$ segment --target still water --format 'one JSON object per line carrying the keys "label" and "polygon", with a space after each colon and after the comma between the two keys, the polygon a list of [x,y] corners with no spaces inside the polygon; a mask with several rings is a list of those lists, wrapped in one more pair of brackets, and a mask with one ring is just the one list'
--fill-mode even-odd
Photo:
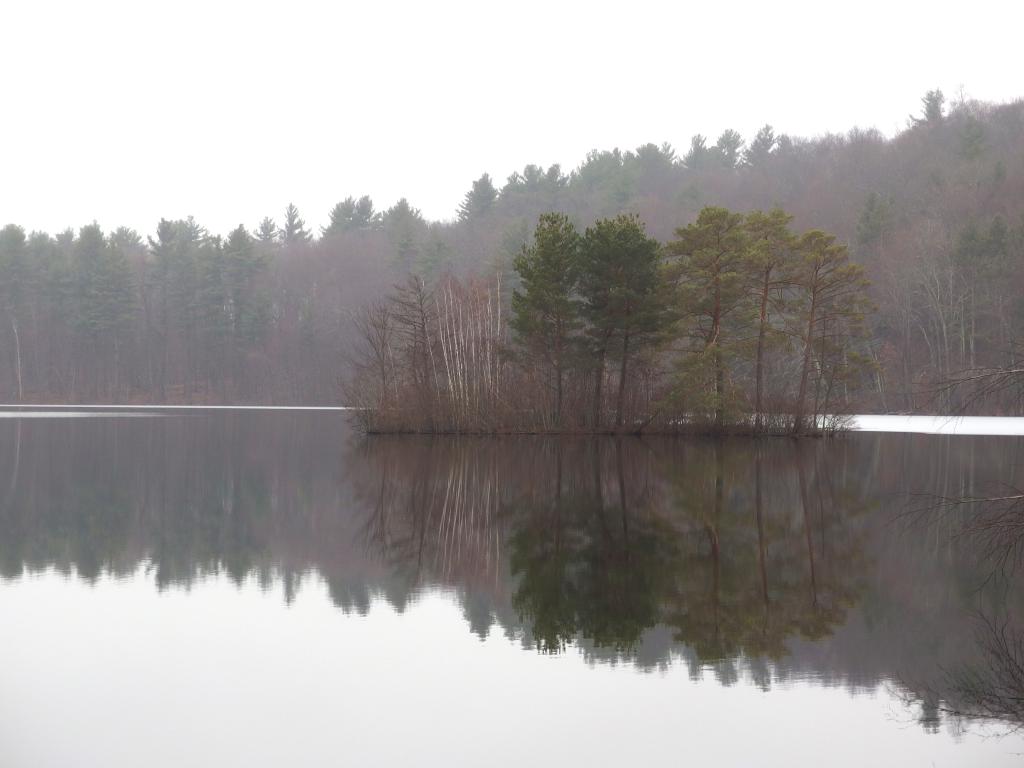
{"label": "still water", "polygon": [[788,440],[359,438],[346,428],[343,413],[206,413],[146,417],[0,419],[0,765],[6,768],[158,766],[697,765],[1001,766],[1021,763],[1024,739],[1015,732],[1024,720],[1024,600],[1017,568],[1020,551],[1007,506],[942,504],[939,500],[1002,494],[1023,483],[1024,438],[863,434],[797,444]]}

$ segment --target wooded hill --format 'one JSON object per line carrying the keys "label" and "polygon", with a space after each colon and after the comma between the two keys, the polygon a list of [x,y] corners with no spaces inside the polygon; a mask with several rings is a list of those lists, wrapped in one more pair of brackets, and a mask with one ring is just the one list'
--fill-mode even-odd
{"label": "wooded hill", "polygon": [[[667,243],[708,205],[743,213],[780,207],[793,216],[793,231],[820,229],[835,235],[865,271],[876,310],[868,319],[866,351],[875,371],[855,398],[858,409],[930,410],[959,404],[935,399],[936,385],[969,369],[1018,365],[1024,317],[1024,103],[989,105],[962,99],[950,105],[932,91],[906,129],[890,139],[871,129],[807,139],[775,134],[768,125],[751,138],[728,130],[714,140],[696,135],[685,150],[651,144],[629,151],[595,151],[574,171],[528,166],[499,184],[485,174],[471,185],[454,221],[429,223],[405,200],[380,213],[366,197],[339,202],[323,232],[311,233],[293,206],[281,218],[214,237],[195,221],[161,221],[149,237],[125,228],[103,233],[95,224],[51,235],[8,225],[0,233],[0,395],[4,400],[328,403],[342,399],[339,382],[349,374],[358,308],[414,274],[435,289],[450,276],[500,282],[501,304],[507,313],[517,282],[513,262],[530,241],[540,213],[563,211],[581,232],[598,219],[636,213],[648,236]],[[990,412],[1021,413],[1021,394],[1012,390],[983,405]]]}

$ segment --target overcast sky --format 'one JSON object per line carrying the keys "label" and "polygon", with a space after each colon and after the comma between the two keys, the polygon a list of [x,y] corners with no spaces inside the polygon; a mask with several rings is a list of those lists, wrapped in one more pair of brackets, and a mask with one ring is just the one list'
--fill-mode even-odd
{"label": "overcast sky", "polygon": [[451,218],[471,181],[486,170],[499,182],[526,163],[577,165],[589,149],[632,148],[651,141],[683,148],[696,131],[712,137],[730,126],[748,137],[767,121],[779,132],[808,136],[862,126],[892,134],[903,127],[926,90],[940,86],[950,98],[963,88],[970,97],[999,102],[1024,96],[1024,65],[1020,50],[1024,4],[1018,0],[958,2],[812,2],[543,2],[297,2],[56,2],[13,0],[0,5],[0,221],[53,231],[97,220],[106,230],[122,223],[152,233],[159,218],[192,215],[216,233],[280,213],[291,200],[314,227],[323,223],[332,204],[349,195],[370,194],[380,209],[405,196],[429,218]]}

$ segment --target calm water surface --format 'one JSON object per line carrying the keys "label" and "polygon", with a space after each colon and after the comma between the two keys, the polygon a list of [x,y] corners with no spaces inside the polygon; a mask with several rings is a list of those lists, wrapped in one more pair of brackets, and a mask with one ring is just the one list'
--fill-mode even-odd
{"label": "calm water surface", "polygon": [[935,498],[1005,492],[1024,472],[1022,438],[861,434],[814,442],[504,438],[500,439],[357,438],[339,413],[209,413],[129,418],[0,419],[0,767],[9,768],[120,766],[699,765],[1001,766],[1021,763],[1024,678],[1015,679],[1024,617],[1015,543],[975,528],[977,508],[931,509]]}

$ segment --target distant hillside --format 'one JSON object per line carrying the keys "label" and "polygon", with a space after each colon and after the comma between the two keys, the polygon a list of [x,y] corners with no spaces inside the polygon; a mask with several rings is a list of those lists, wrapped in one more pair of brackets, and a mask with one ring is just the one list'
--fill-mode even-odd
{"label": "distant hillside", "polygon": [[[926,397],[935,383],[967,368],[1018,363],[1024,326],[1024,102],[996,105],[965,101],[948,105],[933,91],[904,131],[889,140],[872,129],[808,139],[775,135],[768,125],[752,138],[727,131],[713,141],[697,135],[685,150],[651,144],[629,151],[593,151],[576,170],[528,166],[500,184],[485,175],[473,183],[453,221],[429,223],[406,201],[379,213],[368,198],[343,200],[332,212],[330,227],[310,234],[293,207],[281,222],[267,218],[254,228],[214,237],[194,221],[163,222],[148,239],[127,228],[104,234],[94,225],[53,235],[25,232],[13,224],[0,231],[0,398],[32,400],[333,402],[339,398],[338,377],[344,371],[353,310],[412,270],[432,280],[448,272],[503,272],[508,291],[514,283],[510,262],[528,240],[540,212],[567,212],[579,226],[619,212],[636,212],[654,237],[665,242],[709,203],[743,211],[780,206],[793,215],[795,229],[818,228],[837,234],[867,271],[878,310],[871,322],[871,352],[880,366],[873,393],[863,405],[886,410],[935,407]],[[1018,411],[1022,397],[1013,393],[990,407]]]}

